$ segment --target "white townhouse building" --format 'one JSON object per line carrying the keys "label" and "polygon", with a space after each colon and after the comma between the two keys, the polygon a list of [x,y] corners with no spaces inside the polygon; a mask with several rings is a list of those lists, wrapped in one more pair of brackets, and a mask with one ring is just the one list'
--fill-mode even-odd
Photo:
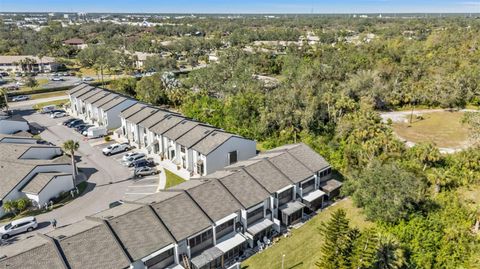
{"label": "white townhouse building", "polygon": [[179,114],[144,104],[138,103],[119,113],[122,123],[121,134],[132,144],[150,154],[157,156],[162,160],[170,160],[178,169],[186,171],[191,176],[200,176],[209,174],[235,162],[255,156],[256,152],[256,142],[224,131],[209,125],[204,124],[185,117]]}
{"label": "white townhouse building", "polygon": [[70,108],[71,112],[73,115],[82,119],[89,123],[99,126],[103,126],[109,129],[116,129],[121,127],[121,120],[119,116],[120,112],[138,102],[131,98],[101,88],[97,88],[86,84],[81,84],[69,90]]}
{"label": "white townhouse building", "polygon": [[[96,268],[171,269],[240,268],[239,263],[248,249],[256,250],[269,243],[273,235],[283,232],[293,223],[305,220],[303,211],[307,208],[314,209],[318,203],[309,204],[307,200],[315,191],[323,191],[322,186],[342,185],[331,177],[331,168],[322,158],[307,146],[301,143],[277,148],[203,177],[190,180],[173,187],[134,201],[127,201],[123,204],[87,217],[82,221],[59,228],[44,235],[33,236],[13,245],[2,247],[3,257],[0,257],[0,267],[35,269],[92,269]],[[296,159],[302,167],[286,174],[293,166],[284,167],[286,161],[292,161],[290,157]],[[309,182],[315,178],[314,188]],[[328,194],[322,193],[322,198]],[[25,259],[32,262],[25,263]]]}

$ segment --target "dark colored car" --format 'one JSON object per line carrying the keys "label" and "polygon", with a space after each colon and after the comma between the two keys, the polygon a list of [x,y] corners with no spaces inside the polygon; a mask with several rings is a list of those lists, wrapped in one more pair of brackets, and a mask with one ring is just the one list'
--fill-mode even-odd
{"label": "dark colored car", "polygon": [[77,119],[74,118],[70,118],[66,120],[61,123],[65,126],[75,120]]}
{"label": "dark colored car", "polygon": [[71,122],[67,124],[67,127],[74,128],[78,126],[79,125],[84,124],[84,121],[79,119],[76,120]]}
{"label": "dark colored car", "polygon": [[47,113],[52,114],[53,114],[57,112],[61,113],[65,113],[65,110],[57,109],[53,109],[55,110],[52,110]]}
{"label": "dark colored car", "polygon": [[75,126],[74,130],[75,128],[75,132],[76,131],[81,133],[84,127],[85,129],[85,127],[89,125],[84,123],[82,124],[78,124],[80,125]]}
{"label": "dark colored car", "polygon": [[141,159],[136,161],[135,161],[133,166],[136,168],[145,167],[154,167],[155,165],[154,161],[150,159]]}
{"label": "dark colored car", "polygon": [[115,201],[109,204],[109,208],[113,208],[123,204],[124,202],[121,200],[117,200],[119,201]]}

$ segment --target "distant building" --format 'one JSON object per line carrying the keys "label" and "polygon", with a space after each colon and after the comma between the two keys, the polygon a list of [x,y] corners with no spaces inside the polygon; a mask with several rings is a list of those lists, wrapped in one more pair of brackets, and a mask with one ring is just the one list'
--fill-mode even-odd
{"label": "distant building", "polygon": [[75,38],[71,38],[73,39],[68,39],[63,42],[63,44],[69,46],[79,49],[83,49],[87,47],[87,45],[83,39]]}
{"label": "distant building", "polygon": [[13,72],[49,72],[56,71],[60,65],[56,63],[54,57],[44,57],[40,58],[36,56],[28,55],[19,55],[17,56],[0,56],[0,71]]}

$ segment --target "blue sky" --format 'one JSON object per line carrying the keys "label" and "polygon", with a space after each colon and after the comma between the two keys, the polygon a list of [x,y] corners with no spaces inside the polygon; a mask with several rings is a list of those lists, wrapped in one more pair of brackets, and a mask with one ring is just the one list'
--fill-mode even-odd
{"label": "blue sky", "polygon": [[135,12],[158,13],[312,13],[367,13],[441,12],[439,13],[455,12],[480,13],[480,0],[327,0],[243,0],[207,0],[201,1],[195,0],[72,0],[0,0],[0,11],[24,11],[28,12],[43,11],[88,12]]}

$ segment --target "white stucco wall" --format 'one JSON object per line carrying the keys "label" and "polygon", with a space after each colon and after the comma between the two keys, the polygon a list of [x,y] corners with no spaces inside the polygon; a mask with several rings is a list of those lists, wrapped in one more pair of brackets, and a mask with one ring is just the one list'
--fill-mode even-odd
{"label": "white stucco wall", "polygon": [[[107,129],[116,129],[122,126],[122,123],[119,115],[122,111],[136,103],[138,101],[128,99],[114,107],[109,110],[103,112],[104,117],[106,114],[106,120],[108,124],[106,126]],[[105,123],[105,118],[104,121]]]}
{"label": "white stucco wall", "polygon": [[15,120],[3,119],[5,120],[0,120],[0,134],[13,134],[20,131],[27,131],[29,130],[29,126],[27,122],[25,121],[13,121]]}
{"label": "white stucco wall", "polygon": [[206,156],[206,173],[209,174],[224,168],[224,167],[229,165],[228,153],[233,151],[237,151],[237,161],[245,160],[252,157],[256,156],[256,142],[251,140],[246,139],[237,137],[232,137],[216,149],[212,152]]}
{"label": "white stucco wall", "polygon": [[70,190],[74,188],[73,177],[70,175],[66,175],[64,176],[58,176],[53,179],[38,195],[38,199],[37,202],[41,205],[53,198],[57,197],[61,192],[65,192]]}

